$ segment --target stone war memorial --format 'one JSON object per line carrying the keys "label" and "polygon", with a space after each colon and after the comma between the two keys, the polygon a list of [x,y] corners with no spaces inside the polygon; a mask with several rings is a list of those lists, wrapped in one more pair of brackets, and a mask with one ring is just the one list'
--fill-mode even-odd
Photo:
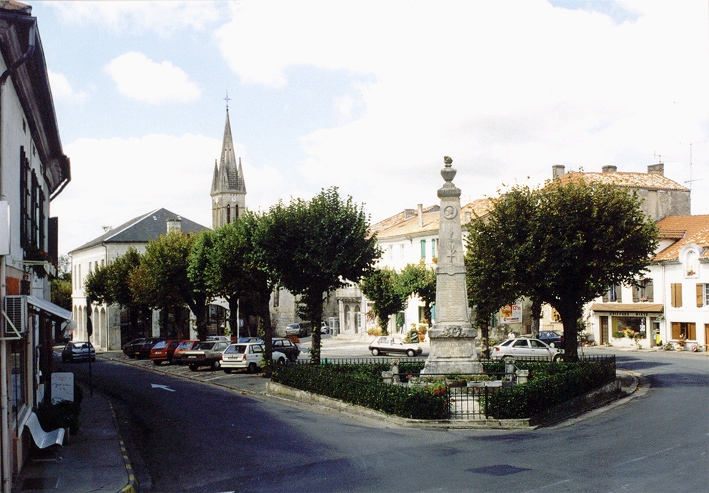
{"label": "stone war memorial", "polygon": [[469,374],[480,373],[483,367],[478,360],[475,348],[475,340],[477,332],[470,322],[466,284],[466,274],[462,236],[460,195],[462,191],[451,183],[457,172],[452,166],[452,159],[446,155],[444,159],[444,168],[440,171],[445,183],[437,192],[440,202],[439,251],[436,274],[436,293],[435,316],[433,327],[429,330],[430,352],[421,374],[451,374],[456,373]]}

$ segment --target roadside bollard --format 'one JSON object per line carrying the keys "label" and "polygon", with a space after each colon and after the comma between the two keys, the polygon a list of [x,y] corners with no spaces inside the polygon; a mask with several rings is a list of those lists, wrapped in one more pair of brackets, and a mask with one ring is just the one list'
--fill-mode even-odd
{"label": "roadside bollard", "polygon": [[528,382],[529,370],[517,370],[516,373],[517,380],[517,384],[525,384]]}
{"label": "roadside bollard", "polygon": [[383,371],[382,373],[383,383],[388,384],[392,384],[393,382],[393,372],[389,371]]}
{"label": "roadside bollard", "polygon": [[396,384],[400,383],[399,374],[399,360],[392,360],[391,362],[391,366],[390,370],[392,374],[392,384]]}

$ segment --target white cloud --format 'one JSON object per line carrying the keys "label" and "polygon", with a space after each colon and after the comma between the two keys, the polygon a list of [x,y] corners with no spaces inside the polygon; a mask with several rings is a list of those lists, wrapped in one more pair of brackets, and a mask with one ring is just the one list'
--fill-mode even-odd
{"label": "white cloud", "polygon": [[[371,75],[373,83],[360,86],[366,110],[358,121],[318,130],[301,139],[308,156],[300,170],[314,187],[339,183],[387,214],[417,202],[433,203],[443,155],[452,155],[459,171],[456,184],[473,197],[494,192],[501,183],[529,178],[538,182],[550,177],[552,164],[564,164],[569,169],[599,170],[604,164],[616,164],[623,171],[644,171],[657,153],[685,158],[685,142],[708,140],[706,108],[709,104],[709,59],[706,3],[626,2],[626,9],[638,14],[637,20],[622,22],[602,14],[577,10],[556,9],[544,1],[523,0],[515,2],[360,2],[348,4],[321,1],[236,3],[233,20],[218,31],[221,49],[231,68],[246,81],[283,89],[301,65]],[[667,175],[682,184],[689,170],[685,159],[683,165],[667,165]],[[709,213],[709,202],[695,191],[693,203]],[[332,98],[334,109],[347,110],[346,99]],[[258,38],[259,49],[242,49]]]}
{"label": "white cloud", "polygon": [[79,91],[75,91],[72,87],[65,75],[48,70],[48,74],[53,97],[56,100],[65,100],[71,102],[82,102],[86,100],[88,96],[87,92]]}
{"label": "white cloud", "polygon": [[152,104],[160,104],[176,102],[187,102],[195,100],[200,97],[201,92],[196,83],[190,81],[186,73],[168,61],[156,63],[143,54],[135,52],[128,52],[114,59],[106,65],[105,69],[111,76],[118,87],[119,91],[127,97]]}
{"label": "white cloud", "polygon": [[65,23],[73,25],[85,23],[93,23],[114,32],[125,31],[137,33],[154,32],[163,37],[169,36],[178,31],[186,29],[200,31],[221,20],[224,8],[224,4],[220,2],[198,1],[144,1],[92,1],[70,2],[47,2],[48,6],[56,9]]}
{"label": "white cloud", "polygon": [[[64,150],[71,159],[72,180],[67,187],[52,203],[52,215],[72,220],[61,223],[59,251],[68,252],[103,234],[103,226],[108,225],[115,227],[126,221],[156,209],[163,207],[207,227],[211,227],[211,213],[210,192],[214,160],[220,156],[222,140],[198,135],[173,136],[153,133],[140,138],[79,139],[65,146]],[[287,194],[287,186],[279,171],[270,166],[254,167],[250,165],[244,147],[237,144],[235,151],[242,159],[247,188],[247,205],[249,209],[266,211],[274,201],[271,194]]]}

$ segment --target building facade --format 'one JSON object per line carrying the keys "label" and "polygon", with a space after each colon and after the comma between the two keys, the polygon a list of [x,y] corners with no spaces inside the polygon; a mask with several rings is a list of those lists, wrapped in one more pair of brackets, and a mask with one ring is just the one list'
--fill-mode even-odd
{"label": "building facade", "polygon": [[63,153],[48,77],[45,57],[38,31],[36,18],[31,15],[31,7],[14,1],[0,2],[0,278],[0,301],[3,314],[0,323],[0,470],[2,479],[0,490],[4,493],[11,493],[13,477],[18,474],[27,458],[33,440],[25,424],[33,410],[51,397],[52,347],[71,319],[71,313],[51,303],[50,278],[55,275],[58,244],[58,219],[50,216],[50,202],[62,192],[71,179],[69,158]]}

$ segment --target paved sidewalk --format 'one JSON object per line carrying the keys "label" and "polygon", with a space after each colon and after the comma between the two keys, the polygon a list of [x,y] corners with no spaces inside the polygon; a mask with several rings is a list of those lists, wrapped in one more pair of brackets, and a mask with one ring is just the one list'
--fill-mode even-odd
{"label": "paved sidewalk", "polygon": [[128,458],[121,438],[119,434],[114,412],[108,399],[95,391],[92,397],[88,389],[84,389],[84,396],[81,406],[81,425],[79,433],[69,437],[69,443],[64,445],[60,452],[58,461],[37,461],[31,458],[38,454],[33,452],[18,477],[13,480],[13,493],[29,493],[43,491],[64,493],[101,492],[135,492],[137,489]]}

